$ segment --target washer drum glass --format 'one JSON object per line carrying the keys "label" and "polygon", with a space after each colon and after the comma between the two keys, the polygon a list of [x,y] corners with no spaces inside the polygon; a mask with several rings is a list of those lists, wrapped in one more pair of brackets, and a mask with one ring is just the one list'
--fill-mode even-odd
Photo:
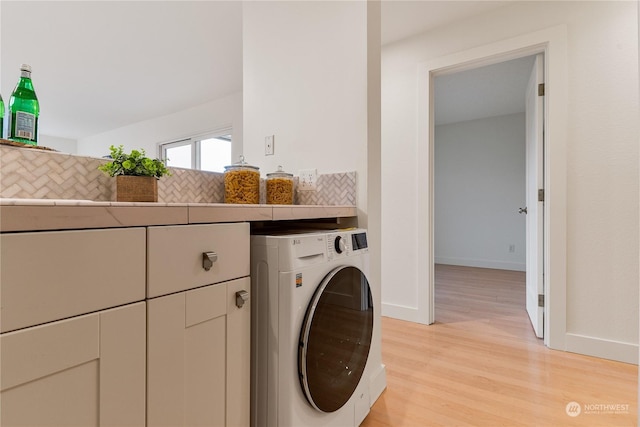
{"label": "washer drum glass", "polygon": [[365,368],[371,345],[374,313],[370,287],[365,275],[358,268],[350,266],[341,266],[330,272],[319,285],[308,307],[301,332],[298,355],[298,363],[301,386],[309,403],[316,409],[323,412],[333,412],[341,408],[351,397],[359,383]]}

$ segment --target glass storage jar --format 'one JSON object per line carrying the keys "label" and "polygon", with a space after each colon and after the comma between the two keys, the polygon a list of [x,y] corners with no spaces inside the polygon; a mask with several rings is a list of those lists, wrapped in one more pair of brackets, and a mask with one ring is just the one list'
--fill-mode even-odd
{"label": "glass storage jar", "polygon": [[293,175],[288,173],[284,172],[282,166],[278,166],[278,170],[275,172],[267,174],[266,187],[266,196],[267,204],[293,204]]}
{"label": "glass storage jar", "polygon": [[225,203],[246,204],[259,204],[260,200],[260,177],[259,168],[248,164],[244,161],[244,156],[240,156],[240,161],[231,165],[225,167],[224,177],[225,193]]}

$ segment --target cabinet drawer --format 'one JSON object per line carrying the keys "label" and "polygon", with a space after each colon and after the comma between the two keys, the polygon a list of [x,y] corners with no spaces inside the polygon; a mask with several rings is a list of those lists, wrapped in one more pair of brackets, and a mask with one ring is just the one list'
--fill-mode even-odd
{"label": "cabinet drawer", "polygon": [[[248,276],[250,271],[249,230],[249,223],[233,223],[231,224],[215,224],[149,227],[147,236],[148,244],[147,273],[147,296],[150,298],[241,277]],[[207,271],[203,266],[203,256],[204,252],[215,252],[217,259]]]}
{"label": "cabinet drawer", "polygon": [[140,228],[23,233],[7,233],[0,235],[0,331],[4,332],[143,300],[145,296],[145,228]]}

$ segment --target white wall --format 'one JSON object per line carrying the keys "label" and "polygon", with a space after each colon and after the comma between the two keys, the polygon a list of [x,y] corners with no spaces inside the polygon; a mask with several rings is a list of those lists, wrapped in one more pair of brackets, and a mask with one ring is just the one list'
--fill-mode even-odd
{"label": "white wall", "polygon": [[40,134],[38,137],[38,145],[41,146],[51,148],[65,153],[76,154],[77,150],[77,140],[74,139],[64,138]]}
{"label": "white wall", "polygon": [[242,106],[242,93],[238,92],[228,96],[172,114],[144,121],[96,135],[80,139],[78,143],[78,154],[88,156],[101,157],[109,154],[109,145],[124,145],[125,151],[143,148],[149,157],[155,157],[159,155],[157,148],[158,144],[193,136],[232,126],[233,132],[232,158],[237,158],[242,151],[243,137]]}
{"label": "white wall", "polygon": [[[328,1],[276,2],[247,2],[243,4],[243,66],[244,150],[247,161],[260,167],[263,174],[276,170],[278,164],[296,175],[300,169],[317,168],[319,173],[356,171],[359,225],[369,229],[371,251],[369,280],[376,310],[380,308],[380,180],[380,11],[380,4],[374,2]],[[386,384],[381,354],[372,353],[369,358],[373,371],[370,383],[371,403],[375,400]],[[264,137],[275,134],[275,155],[264,155]],[[376,325],[373,340],[381,335]],[[367,200],[368,191],[377,200]]]}
{"label": "white wall", "polygon": [[[458,52],[563,24],[567,27],[567,60],[568,84],[566,88],[568,111],[566,127],[566,173],[566,322],[564,349],[608,357],[637,361],[638,318],[638,18],[636,2],[570,2],[520,2],[383,48],[382,63],[382,169],[385,179],[382,187],[384,228],[383,233],[383,304],[414,310],[420,289],[426,283],[418,283],[416,265],[427,261],[415,259],[414,254],[424,243],[415,238],[418,223],[416,198],[418,169],[426,166],[412,159],[417,150],[417,75],[418,64]],[[549,87],[549,96],[553,96],[554,87]]]}
{"label": "white wall", "polygon": [[[435,126],[435,243],[434,254],[436,263],[525,271],[525,216],[517,212],[518,207],[525,207],[525,117],[523,112],[509,115]],[[514,245],[514,253],[509,252],[509,245]]]}
{"label": "white wall", "polygon": [[[356,171],[358,178],[358,206],[364,206],[367,158],[367,59],[366,2],[341,2],[248,2],[244,4],[243,25],[243,54],[244,74],[243,87],[245,155],[247,161],[260,167],[262,173],[274,172],[281,164],[285,170],[297,175],[300,169],[318,168],[318,173]],[[275,155],[265,157],[264,140],[266,135],[275,135]]]}

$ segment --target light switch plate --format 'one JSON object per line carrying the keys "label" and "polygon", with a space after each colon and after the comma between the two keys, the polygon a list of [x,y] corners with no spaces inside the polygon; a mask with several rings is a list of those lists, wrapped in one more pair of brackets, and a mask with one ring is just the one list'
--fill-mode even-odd
{"label": "light switch plate", "polygon": [[274,155],[274,135],[270,135],[265,137],[265,154],[266,156],[270,155]]}

